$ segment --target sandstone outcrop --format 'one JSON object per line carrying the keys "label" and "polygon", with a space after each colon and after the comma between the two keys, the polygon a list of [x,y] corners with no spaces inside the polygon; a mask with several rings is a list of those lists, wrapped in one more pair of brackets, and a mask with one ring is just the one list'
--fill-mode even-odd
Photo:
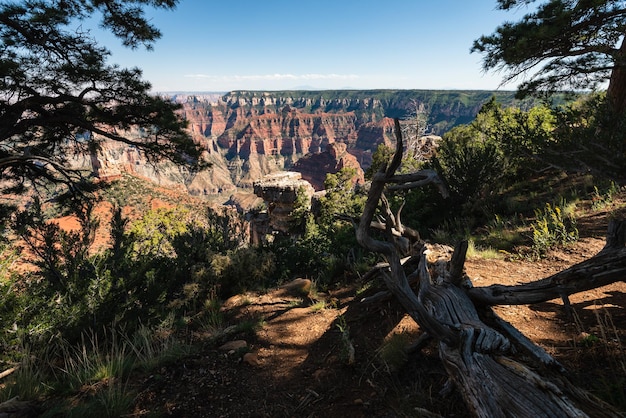
{"label": "sandstone outcrop", "polygon": [[292,170],[302,174],[302,178],[308,181],[313,187],[317,191],[324,189],[324,182],[327,174],[332,174],[336,173],[343,168],[354,168],[356,173],[352,180],[356,184],[360,184],[364,183],[364,173],[360,165],[355,157],[347,152],[347,145],[342,143],[332,143],[327,146],[325,152],[313,154],[309,154],[297,161]]}
{"label": "sandstone outcrop", "polygon": [[314,192],[314,190],[310,183],[302,178],[300,173],[292,172],[281,172],[265,176],[262,180],[254,183],[254,193],[263,199],[267,206],[268,212],[270,233],[275,231],[281,233],[288,233],[290,228],[291,216],[298,194],[299,189],[304,192],[309,202]]}

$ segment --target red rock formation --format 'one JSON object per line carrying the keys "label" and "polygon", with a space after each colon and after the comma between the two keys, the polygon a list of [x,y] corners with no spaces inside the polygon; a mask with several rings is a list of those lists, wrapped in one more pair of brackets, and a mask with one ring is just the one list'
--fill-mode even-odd
{"label": "red rock formation", "polygon": [[[353,112],[337,113],[317,113],[313,114],[303,113],[289,106],[285,106],[280,113],[266,113],[246,116],[245,126],[240,130],[233,128],[221,135],[218,139],[219,146],[223,149],[228,150],[228,155],[236,155],[245,159],[253,153],[268,155],[299,156],[312,152],[320,152],[328,143],[341,142],[354,146],[358,136],[356,125],[356,117]],[[241,116],[236,113],[229,118],[234,125]]]}
{"label": "red rock formation", "polygon": [[313,154],[309,154],[298,160],[291,170],[301,173],[303,179],[309,181],[316,191],[324,189],[324,182],[327,174],[333,174],[345,167],[351,167],[356,170],[356,174],[352,181],[361,185],[364,181],[364,174],[362,169],[355,157],[347,152],[347,148],[346,144],[340,143],[333,143],[328,145],[325,152]]}
{"label": "red rock formation", "polygon": [[[306,160],[299,165],[304,175],[311,179],[317,189],[322,188],[326,174],[335,172],[345,166],[354,166],[362,177],[361,164],[365,167],[369,166],[372,152],[380,142],[388,143],[393,136],[391,119],[380,117],[376,110],[381,104],[375,100],[302,99],[276,96],[268,93],[249,98],[233,95],[177,96],[173,99],[182,104],[181,114],[188,122],[189,131],[195,141],[206,150],[205,156],[214,166],[208,171],[191,175],[171,165],[165,164],[155,167],[146,163],[142,155],[136,149],[105,141],[100,152],[89,161],[78,161],[77,166],[92,168],[101,176],[126,172],[150,179],[161,185],[176,187],[183,185],[190,194],[205,195],[227,192],[231,193],[238,188],[251,188],[254,182],[271,173],[288,169],[306,154],[317,155],[310,162]],[[342,146],[327,148],[333,144],[343,144]]]}
{"label": "red rock formation", "polygon": [[199,106],[193,102],[184,106],[181,115],[189,122],[188,126],[193,137],[207,137],[218,136],[224,133],[226,129],[226,116],[219,107],[208,109],[204,106]]}
{"label": "red rock formation", "polygon": [[[357,158],[349,163],[358,168],[370,166],[372,153],[380,143],[392,144],[393,136],[393,124],[390,118],[382,118],[376,110],[382,105],[375,99],[368,100],[302,99],[274,95],[270,93],[259,93],[251,96],[232,94],[224,96],[222,100],[204,101],[191,96],[183,105],[183,115],[189,122],[194,139],[206,148],[210,153],[225,159],[223,166],[228,167],[234,185],[247,188],[265,175],[277,171],[288,169],[305,155],[323,153],[329,144],[338,143],[346,144],[348,152]],[[305,168],[309,176],[316,179],[317,188],[321,187],[326,174],[323,167],[331,167],[331,172],[335,172],[342,163],[331,158],[327,163]]]}
{"label": "red rock formation", "polygon": [[395,146],[394,127],[393,119],[389,118],[384,118],[379,122],[370,122],[363,125],[359,128],[357,140],[355,146],[350,151],[357,159],[362,167],[370,167],[372,160],[372,155],[376,150],[380,144],[384,144],[392,148]]}

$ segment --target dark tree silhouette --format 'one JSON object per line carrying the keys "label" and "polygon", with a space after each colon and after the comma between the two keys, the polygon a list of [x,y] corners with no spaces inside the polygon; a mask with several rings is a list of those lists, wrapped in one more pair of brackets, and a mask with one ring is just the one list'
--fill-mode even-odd
{"label": "dark tree silhouette", "polygon": [[141,69],[128,69],[107,63],[111,52],[99,45],[89,30],[83,29],[84,21],[100,15],[102,27],[109,30],[129,48],[144,47],[150,49],[160,33],[145,17],[145,7],[173,9],[178,0],[27,0],[22,2],[9,1],[0,3],[0,178],[5,192],[20,192],[29,185],[50,182],[64,183],[74,189],[84,183],[80,173],[67,167],[68,155],[95,150],[102,139],[117,141],[139,148],[152,161],[167,158],[178,163],[197,163],[200,152],[184,129],[186,124],[176,116],[177,105],[149,94],[150,84],[142,79]]}
{"label": "dark tree silhouette", "polygon": [[[509,82],[521,75],[536,71],[518,87],[521,96],[542,91],[550,92],[562,89],[593,88],[604,82],[609,81],[607,96],[615,111],[620,115],[626,111],[626,44],[623,39],[626,32],[626,1],[604,0],[550,0],[541,2],[533,12],[526,14],[518,23],[507,22],[498,27],[493,34],[475,40],[471,51],[484,54],[483,66],[485,70],[503,70],[506,74],[503,82]],[[537,0],[497,0],[498,9],[505,10],[532,4]]]}

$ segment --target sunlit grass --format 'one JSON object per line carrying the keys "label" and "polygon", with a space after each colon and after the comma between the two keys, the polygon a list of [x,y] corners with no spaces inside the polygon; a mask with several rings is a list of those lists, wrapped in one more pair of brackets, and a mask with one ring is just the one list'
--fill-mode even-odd
{"label": "sunlit grass", "polygon": [[310,309],[315,312],[317,311],[321,311],[327,308],[327,304],[325,300],[318,300],[310,306]]}
{"label": "sunlit grass", "polygon": [[503,250],[498,250],[491,247],[487,247],[485,248],[481,247],[477,247],[474,240],[471,239],[468,241],[467,258],[493,259],[504,259],[507,252]]}

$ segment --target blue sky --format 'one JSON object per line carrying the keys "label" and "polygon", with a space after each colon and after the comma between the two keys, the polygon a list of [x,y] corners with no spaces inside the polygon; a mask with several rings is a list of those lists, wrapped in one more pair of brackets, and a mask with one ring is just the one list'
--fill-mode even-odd
{"label": "blue sky", "polygon": [[[202,0],[182,0],[174,11],[148,11],[148,17],[164,34],[151,51],[123,49],[113,37],[96,31],[97,39],[112,51],[111,61],[125,67],[140,67],[155,92],[308,89],[498,89],[502,77],[499,73],[482,73],[480,53],[469,54],[472,42],[480,36],[490,34],[502,22],[518,20],[526,10],[503,12],[495,9],[496,0],[248,0],[226,1]],[[515,83],[500,87],[508,90],[515,89]]]}

